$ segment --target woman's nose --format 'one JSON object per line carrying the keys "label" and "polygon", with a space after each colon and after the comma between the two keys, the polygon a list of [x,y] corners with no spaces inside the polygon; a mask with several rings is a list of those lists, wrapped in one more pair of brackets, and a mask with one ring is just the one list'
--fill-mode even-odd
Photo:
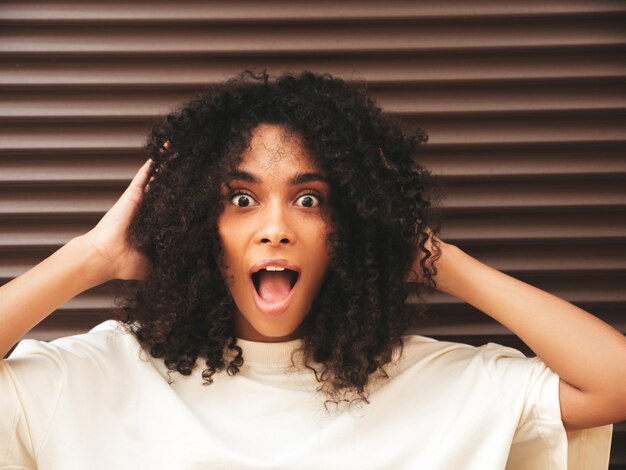
{"label": "woman's nose", "polygon": [[257,235],[257,243],[266,244],[273,246],[286,245],[295,243],[296,237],[287,218],[286,209],[277,204],[271,204],[266,210],[259,214],[261,218],[261,225]]}

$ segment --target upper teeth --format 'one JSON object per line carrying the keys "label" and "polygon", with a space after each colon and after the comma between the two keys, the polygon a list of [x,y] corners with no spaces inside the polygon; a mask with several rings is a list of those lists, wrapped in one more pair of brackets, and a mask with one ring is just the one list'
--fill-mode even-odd
{"label": "upper teeth", "polygon": [[269,271],[284,271],[285,268],[273,266],[267,266],[263,269],[265,269]]}

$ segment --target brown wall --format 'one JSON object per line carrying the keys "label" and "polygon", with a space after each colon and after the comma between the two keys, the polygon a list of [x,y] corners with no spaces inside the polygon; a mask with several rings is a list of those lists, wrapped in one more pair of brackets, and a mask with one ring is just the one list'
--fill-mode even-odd
{"label": "brown wall", "polygon": [[[246,68],[267,69],[272,75],[306,68],[369,81],[371,93],[388,113],[401,115],[429,131],[422,163],[441,176],[448,186],[441,237],[495,268],[566,299],[626,332],[626,41],[626,3],[622,1],[445,1],[433,2],[316,1],[305,5],[285,1],[205,3],[186,1],[52,2],[15,0],[0,3],[0,282],[4,283],[26,271],[75,236],[90,229],[119,196],[145,158],[142,147],[150,121],[209,82],[223,80]],[[477,345],[492,341],[533,353],[504,327],[459,300],[442,294],[429,299],[432,307],[419,334]],[[27,336],[46,340],[88,329],[109,315],[114,287],[107,285],[91,290],[65,304]],[[615,425],[611,468],[626,467],[626,425]]]}

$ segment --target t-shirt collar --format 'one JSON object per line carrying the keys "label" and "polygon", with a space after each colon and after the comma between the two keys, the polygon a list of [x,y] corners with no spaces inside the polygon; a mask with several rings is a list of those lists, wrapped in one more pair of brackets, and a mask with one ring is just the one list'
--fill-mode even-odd
{"label": "t-shirt collar", "polygon": [[[291,365],[291,361],[292,353],[303,346],[304,340],[300,338],[288,341],[280,342],[261,342],[246,340],[241,338],[237,338],[236,345],[242,349],[242,354],[244,361],[244,365],[249,365],[271,367],[282,367]],[[300,352],[294,356],[294,360],[297,366],[301,361],[301,352]]]}

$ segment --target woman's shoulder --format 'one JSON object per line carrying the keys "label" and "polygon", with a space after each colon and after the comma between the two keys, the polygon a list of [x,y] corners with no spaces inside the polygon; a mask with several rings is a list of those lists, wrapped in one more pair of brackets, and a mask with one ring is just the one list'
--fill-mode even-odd
{"label": "woman's shoulder", "polygon": [[531,361],[537,359],[527,357],[520,351],[514,348],[491,342],[478,346],[465,343],[441,340],[418,334],[408,334],[403,336],[403,346],[401,351],[396,351],[394,358],[394,363],[400,372],[409,368],[418,369],[422,372],[426,370],[435,370],[445,374],[464,371],[470,368],[477,372],[489,369],[491,364],[497,363],[499,365],[505,362],[521,362],[527,364]]}
{"label": "woman's shoulder", "polygon": [[65,336],[49,341],[34,339],[24,339],[20,341],[7,360],[12,367],[18,367],[22,364],[31,368],[38,364],[42,365],[49,364],[64,368],[70,366],[75,369],[81,366],[92,367],[95,362],[105,366],[119,367],[130,362],[130,358],[141,356],[145,358],[145,354],[136,338],[123,323],[113,320],[107,320],[98,324],[85,333]]}
{"label": "woman's shoulder", "polygon": [[441,361],[455,360],[461,358],[472,358],[476,357],[487,358],[496,355],[525,358],[526,356],[520,351],[514,348],[491,342],[478,346],[465,343],[441,340],[426,336],[417,334],[408,334],[403,336],[403,357],[406,353],[407,359],[418,360],[426,358],[432,359],[436,358]]}

